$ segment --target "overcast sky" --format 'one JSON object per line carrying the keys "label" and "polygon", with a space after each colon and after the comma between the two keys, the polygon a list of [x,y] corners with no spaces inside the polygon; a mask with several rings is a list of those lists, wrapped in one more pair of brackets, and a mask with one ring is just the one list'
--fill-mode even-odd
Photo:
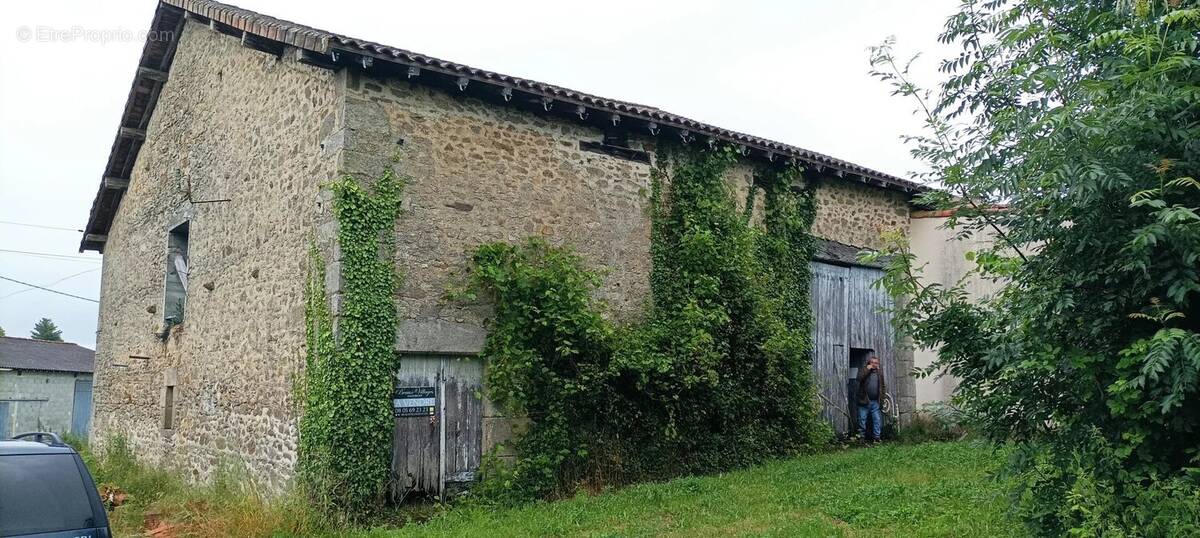
{"label": "overcast sky", "polygon": [[[945,55],[934,39],[956,0],[624,1],[573,3],[559,1],[415,2],[340,0],[334,4],[271,0],[239,0],[238,6],[289,20],[478,67],[653,106],[719,126],[801,146],[893,174],[906,176],[917,167],[898,137],[920,129],[909,102],[889,96],[887,87],[868,76],[868,48],[895,34],[901,51],[926,53],[913,71],[928,84],[936,81],[935,60]],[[83,228],[109,152],[143,43],[137,34],[147,29],[156,5],[152,0],[6,2],[0,26],[0,275],[96,300],[99,296],[100,255],[77,253]],[[11,336],[26,336],[40,316],[54,319],[66,340],[94,348],[97,304],[0,280],[0,326]],[[68,229],[64,230],[20,226],[13,222]],[[10,251],[55,254],[53,258]],[[91,32],[72,39],[78,28]]]}

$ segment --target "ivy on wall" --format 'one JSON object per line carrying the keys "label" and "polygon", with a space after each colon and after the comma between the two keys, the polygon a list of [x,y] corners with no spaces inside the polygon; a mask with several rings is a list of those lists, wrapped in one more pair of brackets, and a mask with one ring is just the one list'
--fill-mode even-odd
{"label": "ivy on wall", "polygon": [[732,147],[707,150],[678,146],[660,148],[652,174],[651,303],[641,321],[618,327],[601,315],[603,307],[593,293],[602,281],[569,247],[555,247],[538,238],[515,245],[496,243],[480,246],[474,255],[473,285],[494,300],[495,312],[485,349],[489,395],[505,409],[529,417],[529,428],[516,440],[517,463],[485,466],[481,494],[509,499],[561,495],[589,482],[609,484],[728,469],[795,452],[825,442],[832,435],[818,414],[810,365],[809,263],[814,245],[809,232],[816,209],[812,189],[792,190],[798,169],[761,169],[757,176],[764,189],[764,230],[749,225],[754,193],[749,194],[745,211],[740,213],[723,175],[739,159]]}
{"label": "ivy on wall", "polygon": [[301,418],[298,475],[311,496],[327,511],[353,515],[368,513],[382,504],[389,479],[392,423],[391,401],[397,365],[394,348],[398,320],[394,299],[399,280],[392,259],[395,222],[399,215],[403,181],[389,170],[369,189],[350,176],[328,184],[334,195],[334,214],[338,224],[337,240],[340,251],[340,305],[336,333],[325,283],[324,261],[313,248],[306,306],[307,366],[303,390],[304,411]]}

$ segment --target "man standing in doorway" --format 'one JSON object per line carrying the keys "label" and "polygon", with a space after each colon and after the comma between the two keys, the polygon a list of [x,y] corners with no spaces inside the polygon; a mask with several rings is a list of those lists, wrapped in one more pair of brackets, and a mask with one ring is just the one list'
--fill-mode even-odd
{"label": "man standing in doorway", "polygon": [[[886,385],[880,366],[880,359],[876,356],[871,356],[864,367],[859,369],[857,377],[858,421],[859,428],[862,432],[864,441],[871,442],[880,440],[882,428],[882,415],[880,405],[880,400],[886,392]],[[873,430],[868,434],[867,427],[867,420],[869,412]]]}

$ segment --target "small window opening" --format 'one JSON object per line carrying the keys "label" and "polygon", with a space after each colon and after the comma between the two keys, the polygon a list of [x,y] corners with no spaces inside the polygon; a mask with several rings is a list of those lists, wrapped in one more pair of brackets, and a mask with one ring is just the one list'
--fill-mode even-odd
{"label": "small window opening", "polygon": [[185,222],[170,230],[168,237],[168,241],[166,261],[166,277],[164,307],[164,323],[167,328],[183,323],[189,272],[189,223]]}
{"label": "small window opening", "polygon": [[604,132],[603,144],[607,146],[629,148],[628,132],[620,131],[610,131],[612,130]]}
{"label": "small window opening", "polygon": [[602,141],[598,142],[592,141],[580,141],[580,150],[604,154],[623,159],[649,164],[650,160],[649,153],[643,151],[630,148],[629,137],[625,131],[617,130],[608,130],[604,132]]}
{"label": "small window opening", "polygon": [[166,385],[165,387],[163,415],[162,420],[162,429],[173,429],[174,388],[176,388],[172,385]]}

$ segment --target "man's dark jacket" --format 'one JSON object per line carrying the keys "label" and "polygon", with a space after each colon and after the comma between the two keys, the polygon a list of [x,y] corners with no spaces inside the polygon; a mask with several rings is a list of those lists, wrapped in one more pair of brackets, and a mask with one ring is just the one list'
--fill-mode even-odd
{"label": "man's dark jacket", "polygon": [[[857,380],[857,396],[858,404],[864,406],[869,405],[869,398],[867,392],[867,379],[870,372],[865,365],[858,369]],[[881,401],[887,392],[885,380],[881,366],[876,372],[879,377],[879,398]]]}

